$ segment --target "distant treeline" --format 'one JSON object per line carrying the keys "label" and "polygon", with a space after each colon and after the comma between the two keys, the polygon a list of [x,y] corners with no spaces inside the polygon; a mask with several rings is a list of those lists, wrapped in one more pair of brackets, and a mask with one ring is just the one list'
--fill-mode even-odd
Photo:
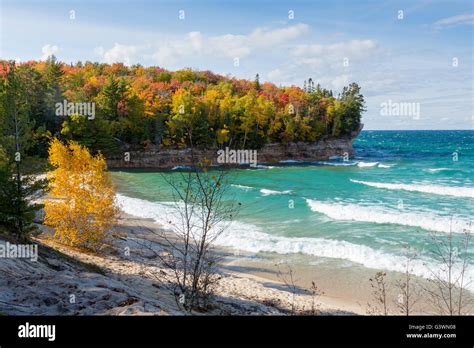
{"label": "distant treeline", "polygon": [[210,148],[222,145],[234,148],[259,148],[266,143],[303,141],[312,143],[324,136],[340,137],[351,133],[360,127],[361,114],[364,110],[364,99],[357,84],[353,83],[343,89],[338,95],[313,83],[304,83],[305,89],[296,86],[278,87],[269,82],[261,83],[257,74],[253,81],[222,76],[208,71],[197,71],[185,69],[172,72],[158,67],[128,66],[121,64],[77,63],[73,65],[63,64],[53,57],[41,62],[32,61],[18,64],[0,60],[0,129],[2,136],[0,144],[7,152],[14,148],[14,133],[12,129],[12,115],[17,115],[20,128],[22,152],[31,155],[47,156],[48,138],[55,136],[64,140],[75,140],[96,152],[100,151],[107,155],[117,153],[124,144],[138,147],[153,144],[166,146],[173,145]]}

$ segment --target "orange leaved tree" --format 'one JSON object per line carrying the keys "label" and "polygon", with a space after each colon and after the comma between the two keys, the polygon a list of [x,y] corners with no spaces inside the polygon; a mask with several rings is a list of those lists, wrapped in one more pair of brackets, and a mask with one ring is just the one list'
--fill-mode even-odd
{"label": "orange leaved tree", "polygon": [[49,161],[54,168],[48,175],[49,185],[49,198],[45,203],[45,224],[55,228],[55,238],[67,245],[97,250],[102,246],[108,236],[112,226],[117,221],[118,209],[115,203],[115,192],[109,175],[107,171],[104,157],[100,154],[94,156],[84,147],[73,141],[66,144],[61,143],[58,139],[53,139],[50,144],[49,153]]}

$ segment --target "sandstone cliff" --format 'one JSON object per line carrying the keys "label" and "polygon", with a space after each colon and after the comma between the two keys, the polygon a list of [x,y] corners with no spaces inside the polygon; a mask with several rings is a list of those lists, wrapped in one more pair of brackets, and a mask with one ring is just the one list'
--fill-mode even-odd
{"label": "sandstone cliff", "polygon": [[[311,161],[326,160],[333,156],[346,156],[353,157],[355,153],[352,144],[362,128],[361,126],[360,130],[351,134],[352,136],[336,138],[325,138],[313,143],[305,143],[301,142],[284,144],[278,143],[267,144],[257,151],[258,164],[277,164],[281,161],[295,160],[302,161]],[[191,165],[191,149],[187,148],[182,149],[174,147],[165,147],[151,146],[144,150],[125,150],[123,158],[111,158],[107,160],[109,168],[162,169],[171,169],[175,167]],[[213,165],[217,165],[217,153],[218,149],[211,149],[201,150],[194,150],[194,155],[197,161],[205,158],[211,161]]]}

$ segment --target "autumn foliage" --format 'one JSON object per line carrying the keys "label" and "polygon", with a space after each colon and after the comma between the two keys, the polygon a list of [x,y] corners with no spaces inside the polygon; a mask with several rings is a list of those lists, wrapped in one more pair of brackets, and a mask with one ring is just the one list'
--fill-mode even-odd
{"label": "autumn foliage", "polygon": [[[17,64],[16,74],[23,89],[22,98],[31,118],[32,138],[38,140],[31,143],[31,153],[45,155],[48,143],[43,140],[50,134],[64,140],[73,140],[89,148],[94,154],[100,152],[107,157],[122,156],[124,148],[144,149],[149,145],[210,148],[225,146],[233,148],[259,148],[269,143],[313,142],[325,137],[339,137],[348,136],[359,129],[365,102],[358,85],[353,83],[339,91],[326,90],[315,81],[301,81],[301,86],[277,86],[270,82],[260,82],[258,76],[253,80],[249,80],[189,69],[170,71],[157,67],[144,67],[140,65],[106,64],[87,62],[68,65],[57,61],[52,57],[46,61]],[[55,104],[66,101],[73,103],[95,103],[95,119],[75,114],[59,117],[55,114]],[[4,79],[2,71],[8,63],[0,61],[0,80]]]}
{"label": "autumn foliage", "polygon": [[48,173],[49,187],[49,199],[45,199],[45,224],[54,228],[54,237],[62,243],[71,246],[93,249],[98,249],[106,241],[112,226],[116,221],[118,210],[115,204],[115,194],[111,180],[107,171],[104,157],[100,154],[94,156],[84,147],[73,141],[63,145],[58,139],[53,139],[50,144],[49,153],[49,162],[55,169]]}

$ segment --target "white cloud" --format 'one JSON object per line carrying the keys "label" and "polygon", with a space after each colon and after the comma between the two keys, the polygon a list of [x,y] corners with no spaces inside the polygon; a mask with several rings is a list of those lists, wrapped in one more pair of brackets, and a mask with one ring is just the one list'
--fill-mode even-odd
{"label": "white cloud", "polygon": [[310,77],[317,83],[319,83],[323,86],[338,91],[344,86],[366,74],[367,58],[373,56],[377,53],[383,53],[374,40],[367,39],[363,40],[358,40],[344,41],[331,44],[321,44],[317,43],[309,44],[297,44],[289,50],[289,54],[285,62],[268,73],[267,78],[273,82],[284,84],[296,84],[301,85],[304,80]]}
{"label": "white cloud", "polygon": [[115,43],[111,49],[107,50],[106,51],[102,46],[95,48],[94,52],[101,57],[102,61],[106,63],[116,63],[120,62],[128,66],[132,64],[132,62],[138,58],[139,49],[135,46],[131,45],[128,46]]}
{"label": "white cloud", "polygon": [[247,35],[239,35],[229,34],[213,36],[206,36],[199,32],[190,32],[185,37],[169,40],[160,46],[159,48],[153,55],[154,60],[161,65],[167,65],[172,63],[179,59],[198,56],[205,57],[229,58],[230,59],[237,58],[241,59],[249,56],[258,50],[273,48],[286,44],[291,44],[291,40],[297,39],[309,31],[309,27],[305,24],[298,24],[290,27],[276,29],[264,28],[258,28]]}
{"label": "white cloud", "polygon": [[342,90],[343,87],[349,85],[351,81],[352,77],[351,75],[345,74],[344,74],[334,77],[331,82],[331,86],[334,90],[338,91]]}
{"label": "white cloud", "polygon": [[370,51],[376,48],[376,42],[372,40],[353,40],[351,41],[327,45],[317,44],[309,44],[298,45],[293,52],[293,56],[302,58],[302,61],[306,61],[311,63],[321,64],[329,59],[339,59],[339,61],[347,57],[349,60],[356,59],[366,56]]}
{"label": "white cloud", "polygon": [[308,32],[309,30],[308,25],[300,23],[296,25],[285,28],[271,30],[267,28],[258,28],[253,31],[248,37],[249,44],[255,47],[272,47],[284,43],[288,43],[290,40],[295,39]]}
{"label": "white cloud", "polygon": [[284,76],[282,71],[280,70],[282,69],[276,68],[278,69],[271,70],[267,75],[268,80],[270,81],[274,81],[279,80]]}
{"label": "white cloud", "polygon": [[433,23],[434,27],[439,29],[443,27],[452,26],[463,24],[473,25],[474,23],[474,13],[465,13],[467,14],[463,14],[455,16],[444,18],[437,21]]}
{"label": "white cloud", "polygon": [[50,56],[55,55],[59,52],[59,50],[58,46],[49,44],[47,44],[42,47],[42,55],[40,59],[43,60],[47,60]]}

